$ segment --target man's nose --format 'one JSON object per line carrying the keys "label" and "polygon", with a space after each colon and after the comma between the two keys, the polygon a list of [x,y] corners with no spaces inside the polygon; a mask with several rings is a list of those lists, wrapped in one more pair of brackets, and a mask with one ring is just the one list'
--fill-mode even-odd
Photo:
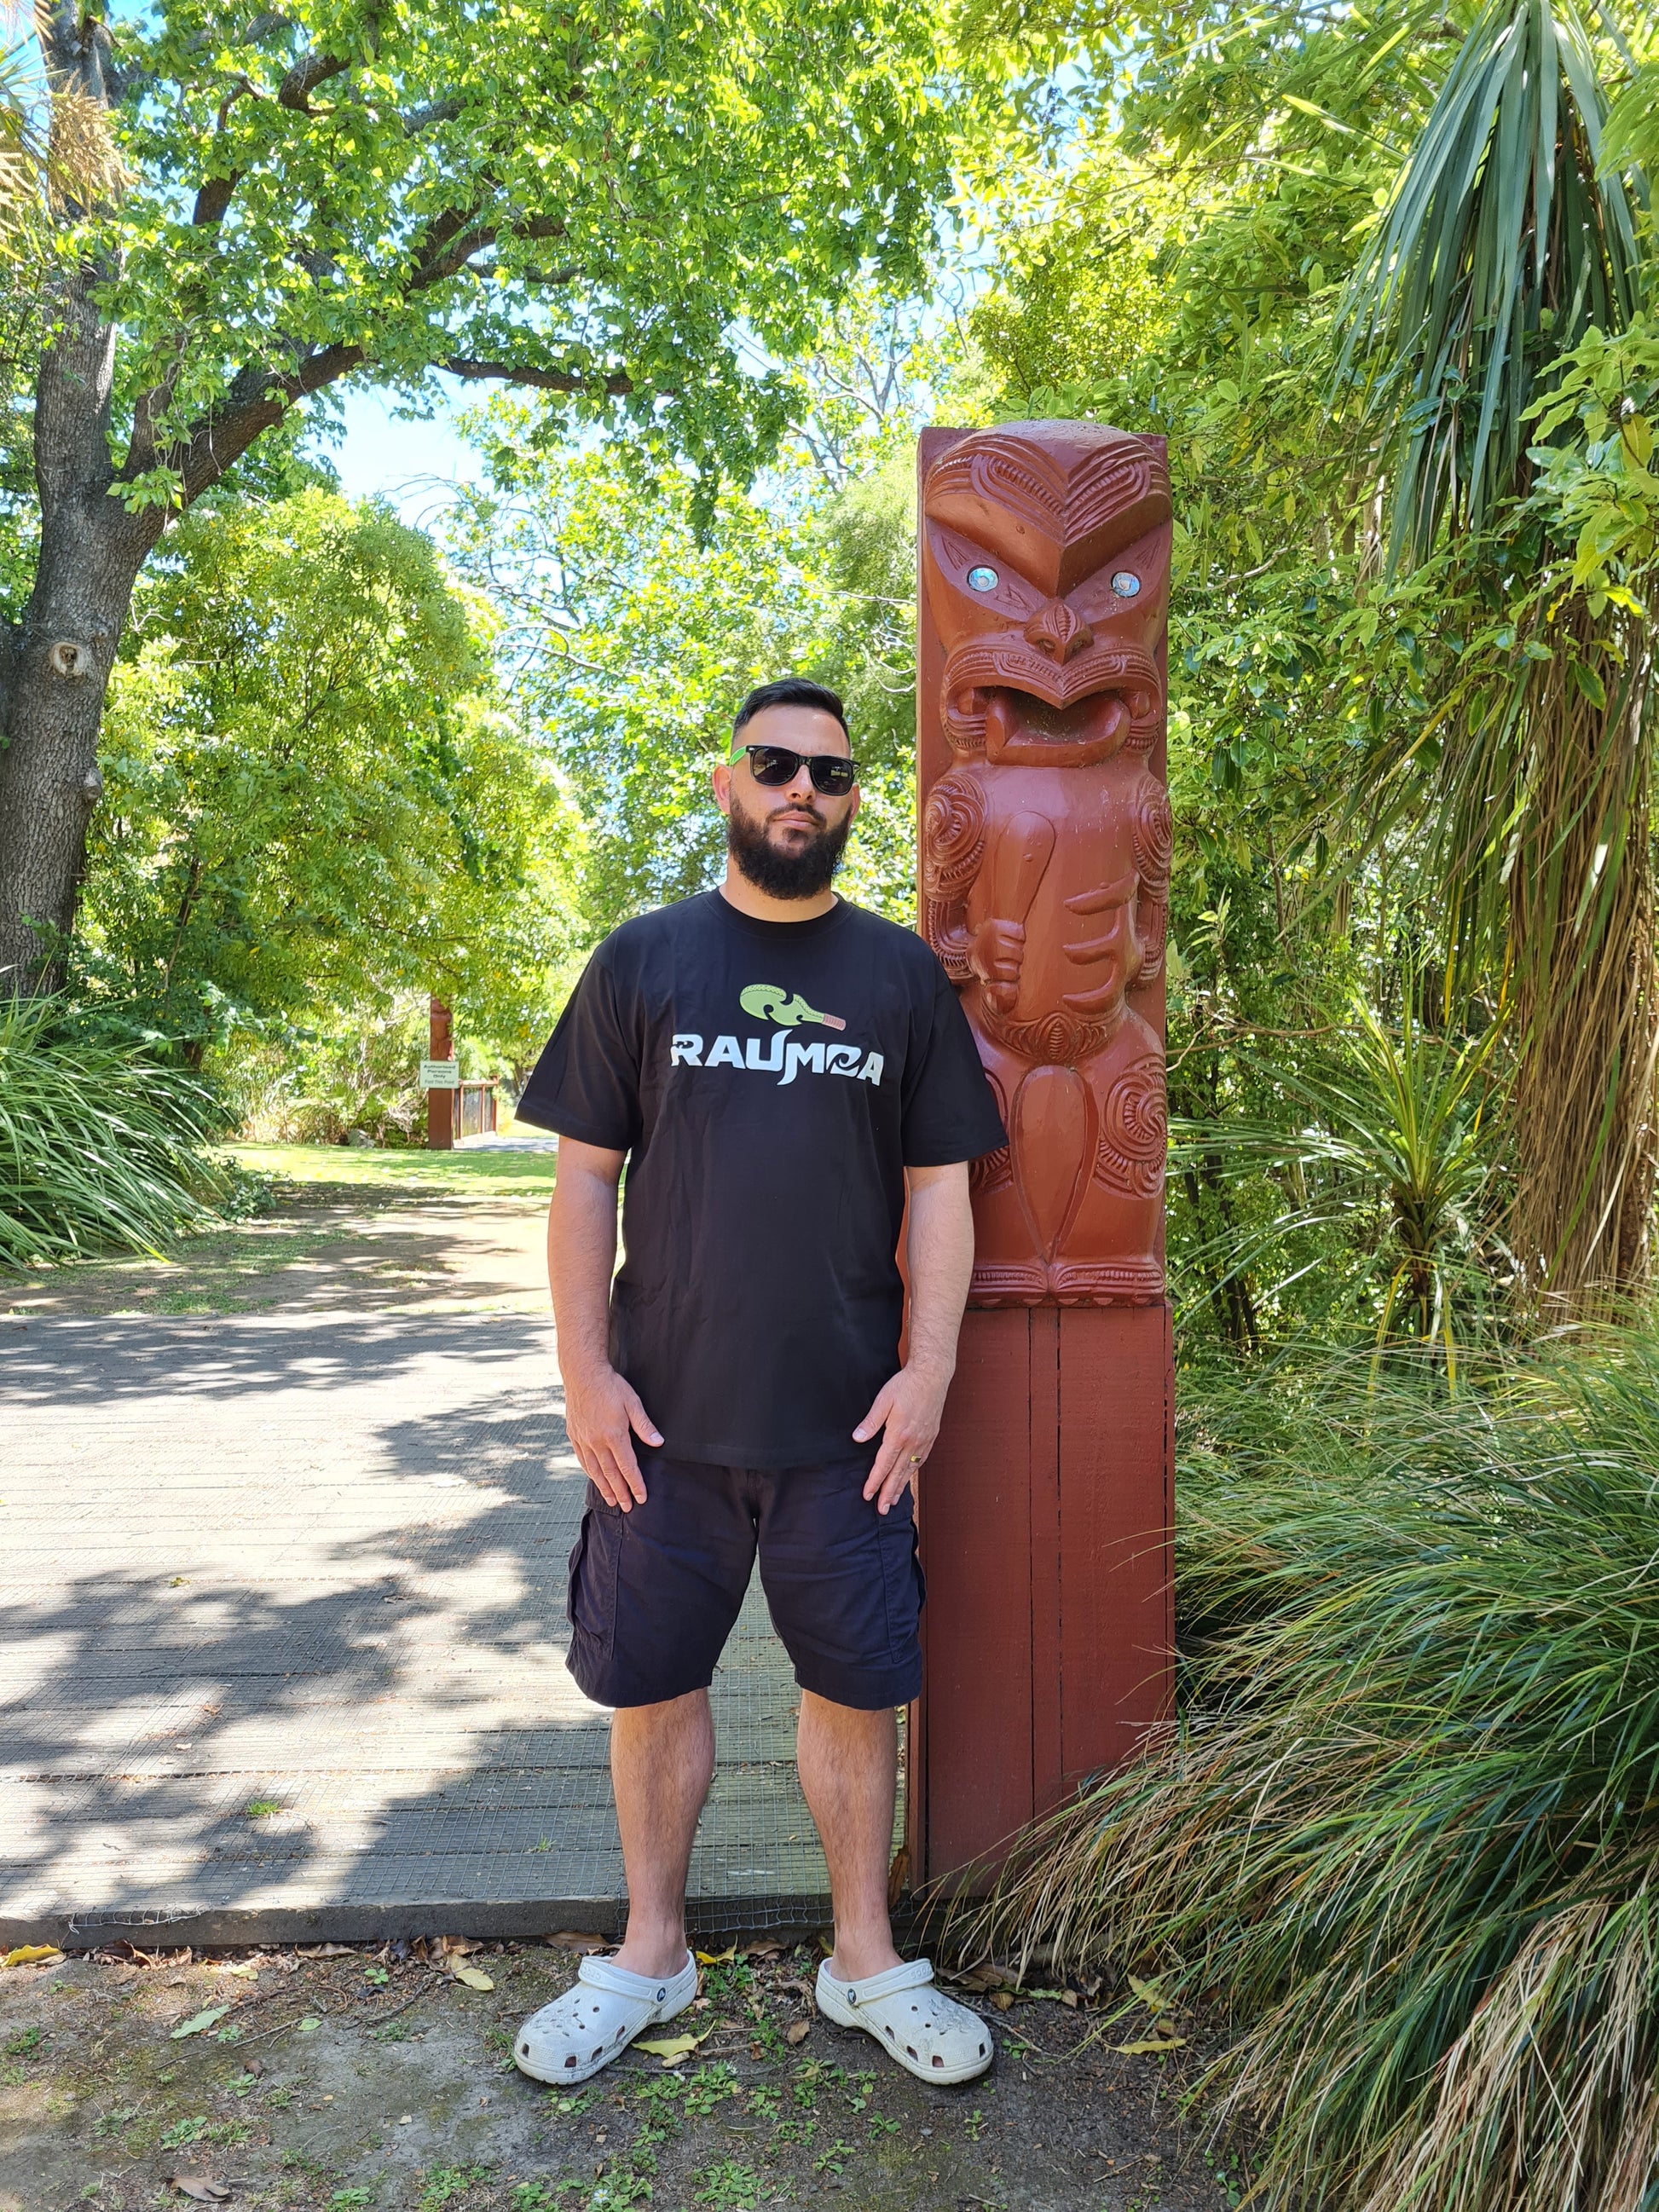
{"label": "man's nose", "polygon": [[803,800],[811,805],[815,788],[811,778],[810,766],[804,763],[787,788],[788,798],[792,800]]}

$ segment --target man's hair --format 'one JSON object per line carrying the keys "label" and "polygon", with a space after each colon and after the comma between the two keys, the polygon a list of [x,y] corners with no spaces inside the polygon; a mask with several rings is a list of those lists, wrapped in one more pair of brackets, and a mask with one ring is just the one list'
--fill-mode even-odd
{"label": "man's hair", "polygon": [[800,706],[826,713],[839,722],[850,747],[850,732],[840,697],[829,689],[803,678],[791,677],[767,683],[752,690],[739,707],[733,724],[733,743],[735,746],[745,725],[759,712],[775,706]]}

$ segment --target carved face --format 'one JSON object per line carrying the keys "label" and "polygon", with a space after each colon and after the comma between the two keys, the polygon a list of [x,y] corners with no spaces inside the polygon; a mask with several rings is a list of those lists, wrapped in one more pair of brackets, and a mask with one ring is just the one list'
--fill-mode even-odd
{"label": "carved face", "polygon": [[1166,465],[1152,448],[1131,434],[1087,424],[1053,424],[973,434],[951,448],[930,471],[924,495],[924,577],[931,609],[947,655],[941,705],[946,736],[957,754],[1047,765],[1079,766],[1106,759],[1127,744],[1151,745],[1161,720],[1160,674],[1152,653],[1166,606],[1171,512]]}

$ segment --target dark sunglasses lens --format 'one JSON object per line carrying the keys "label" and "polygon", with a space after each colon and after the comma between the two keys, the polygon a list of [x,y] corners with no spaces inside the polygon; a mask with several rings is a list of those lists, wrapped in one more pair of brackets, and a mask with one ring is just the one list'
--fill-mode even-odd
{"label": "dark sunglasses lens", "polygon": [[[793,781],[803,763],[803,756],[781,746],[757,745],[747,749],[756,781],[767,787],[779,787]],[[813,756],[805,757],[813,785],[821,794],[841,796],[850,791],[856,779],[856,764],[848,758],[834,756]]]}
{"label": "dark sunglasses lens", "polygon": [[800,757],[787,749],[774,746],[757,745],[748,749],[752,772],[757,781],[765,787],[781,787],[790,781],[798,771]]}

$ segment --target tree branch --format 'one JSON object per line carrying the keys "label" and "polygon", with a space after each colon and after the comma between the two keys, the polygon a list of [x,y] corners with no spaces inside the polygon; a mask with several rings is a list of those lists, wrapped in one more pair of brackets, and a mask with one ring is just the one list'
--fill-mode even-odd
{"label": "tree branch", "polygon": [[310,114],[309,94],[319,84],[349,70],[353,65],[348,58],[324,54],[307,54],[295,64],[277,90],[278,103],[292,112]]}
{"label": "tree branch", "polygon": [[240,173],[222,177],[208,179],[199,188],[194,205],[191,220],[195,227],[216,228],[222,221],[240,180]]}
{"label": "tree branch", "polygon": [[468,380],[494,380],[550,391],[570,393],[589,390],[600,381],[608,396],[625,396],[636,389],[632,378],[620,371],[599,378],[571,372],[546,369],[529,365],[489,362],[462,357],[455,357],[433,364],[447,373]]}
{"label": "tree branch", "polygon": [[[294,369],[276,372],[259,363],[246,365],[233,381],[222,407],[198,423],[188,435],[159,453],[137,434],[113,485],[116,489],[158,462],[177,470],[182,481],[183,503],[187,506],[213,485],[261,434],[278,422],[295,402],[321,389],[363,364],[363,348],[337,344],[302,357]],[[150,418],[145,394],[138,402],[138,422],[146,424]]]}

